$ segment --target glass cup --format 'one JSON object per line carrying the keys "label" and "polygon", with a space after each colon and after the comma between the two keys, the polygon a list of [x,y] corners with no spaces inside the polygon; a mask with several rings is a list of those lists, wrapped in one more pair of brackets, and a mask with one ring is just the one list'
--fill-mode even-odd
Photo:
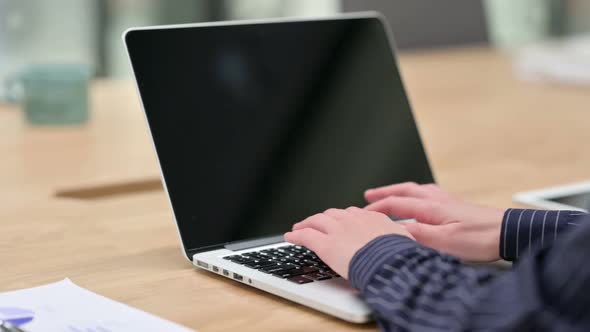
{"label": "glass cup", "polygon": [[29,66],[9,82],[9,90],[18,88],[18,99],[21,104],[27,121],[34,125],[80,125],[85,123],[89,120],[88,93],[90,74],[89,66],[78,64],[41,64]]}
{"label": "glass cup", "polygon": [[513,48],[549,37],[552,31],[552,21],[554,18],[554,0],[485,0],[484,3],[487,19],[489,33],[491,41],[497,46],[504,48]]}

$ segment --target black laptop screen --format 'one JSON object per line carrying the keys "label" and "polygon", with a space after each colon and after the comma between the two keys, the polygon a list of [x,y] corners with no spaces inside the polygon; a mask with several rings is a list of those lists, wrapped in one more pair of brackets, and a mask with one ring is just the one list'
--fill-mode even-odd
{"label": "black laptop screen", "polygon": [[192,252],[237,241],[281,234],[303,218],[332,207],[364,206],[363,191],[372,187],[404,181],[429,182],[433,180],[384,27],[378,18],[347,19],[200,27],[189,27],[131,31],[125,37],[142,99],[185,250]]}

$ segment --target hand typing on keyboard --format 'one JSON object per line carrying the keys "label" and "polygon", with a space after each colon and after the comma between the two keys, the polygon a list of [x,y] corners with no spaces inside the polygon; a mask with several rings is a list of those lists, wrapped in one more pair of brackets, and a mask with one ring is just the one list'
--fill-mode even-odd
{"label": "hand typing on keyboard", "polygon": [[413,239],[412,235],[402,226],[394,222],[386,215],[378,212],[364,210],[356,207],[351,207],[344,210],[338,209],[329,209],[322,213],[316,214],[293,226],[293,231],[285,233],[285,240],[292,243],[306,247],[312,250],[330,267],[345,278],[348,278],[348,269],[351,259],[357,251],[374,239],[382,235],[391,234],[397,234]]}

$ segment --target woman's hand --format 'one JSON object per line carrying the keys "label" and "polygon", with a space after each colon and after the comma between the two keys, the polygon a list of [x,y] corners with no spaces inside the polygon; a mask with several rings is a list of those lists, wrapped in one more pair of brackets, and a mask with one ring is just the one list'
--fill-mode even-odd
{"label": "woman's hand", "polygon": [[420,185],[413,183],[402,183],[368,190],[364,193],[366,199],[370,204],[364,208],[369,211],[375,211],[405,219],[415,219],[417,223],[402,223],[417,241],[423,245],[460,258],[467,261],[478,262],[494,261],[499,259],[499,241],[504,210],[469,204],[453,197],[434,184]]}
{"label": "woman's hand", "polygon": [[391,234],[397,234],[412,238],[411,234],[399,223],[392,222],[390,218],[381,213],[364,210],[356,207],[350,207],[344,210],[338,209],[329,209],[324,212],[312,216],[293,226],[293,231],[285,234],[285,241],[304,246],[315,252],[323,261],[344,278],[348,279],[349,265],[354,254],[372,240],[382,235]]}

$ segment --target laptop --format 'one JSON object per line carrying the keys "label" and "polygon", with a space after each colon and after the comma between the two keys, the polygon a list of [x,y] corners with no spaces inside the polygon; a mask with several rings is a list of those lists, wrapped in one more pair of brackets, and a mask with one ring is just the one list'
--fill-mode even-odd
{"label": "laptop", "polygon": [[356,291],[308,249],[285,242],[282,235],[295,223],[326,209],[366,205],[362,195],[367,188],[407,181],[431,183],[433,178],[400,76],[390,34],[383,19],[377,13],[356,13],[327,18],[239,21],[131,28],[123,34],[162,174],[162,180],[171,204],[184,254],[196,267],[259,289],[350,322],[362,323],[371,320],[370,310]]}

